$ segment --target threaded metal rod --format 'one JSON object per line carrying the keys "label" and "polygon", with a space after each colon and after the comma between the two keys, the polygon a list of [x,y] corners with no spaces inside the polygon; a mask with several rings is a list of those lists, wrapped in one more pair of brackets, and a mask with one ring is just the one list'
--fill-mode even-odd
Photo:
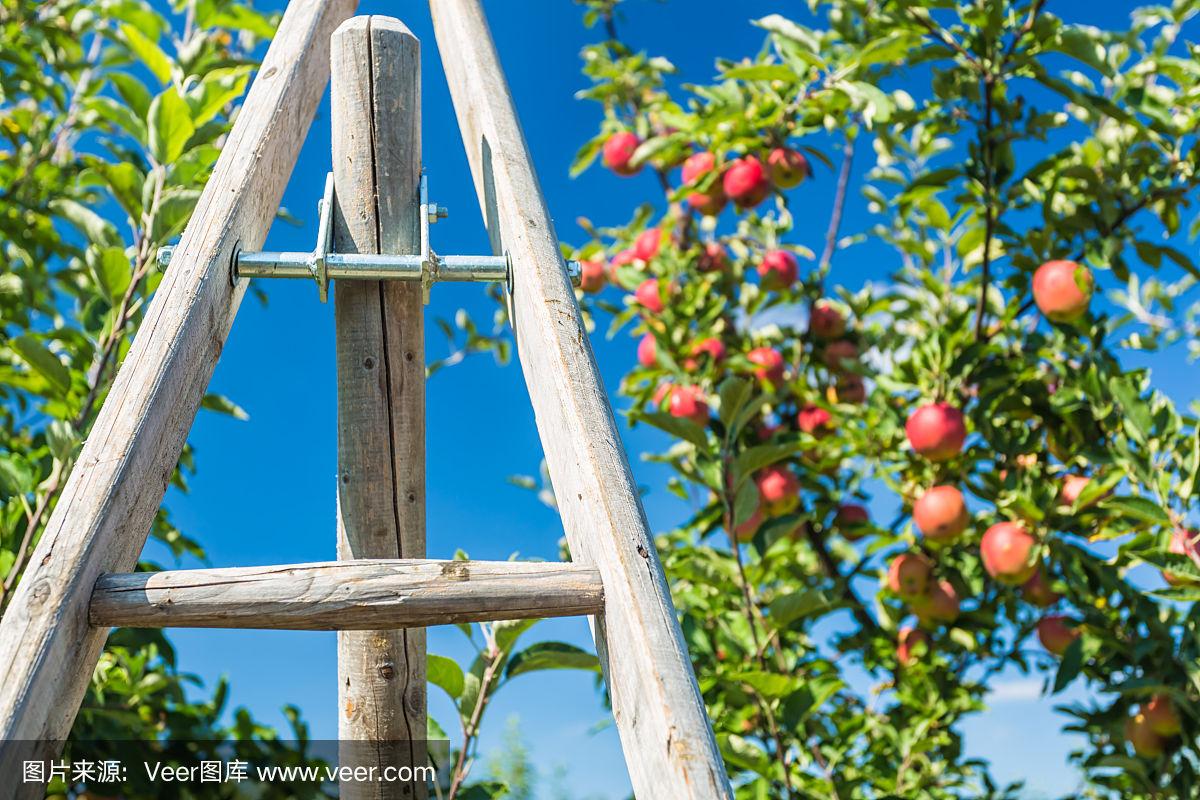
{"label": "threaded metal rod", "polygon": [[[416,255],[338,254],[330,253],[325,260],[329,279],[385,280],[402,280],[421,281],[424,273],[422,258]],[[243,252],[238,255],[236,267],[238,277],[313,278],[315,265],[312,252]],[[501,282],[507,280],[508,260],[502,256],[431,256],[430,277],[436,282],[459,281],[486,281]]]}

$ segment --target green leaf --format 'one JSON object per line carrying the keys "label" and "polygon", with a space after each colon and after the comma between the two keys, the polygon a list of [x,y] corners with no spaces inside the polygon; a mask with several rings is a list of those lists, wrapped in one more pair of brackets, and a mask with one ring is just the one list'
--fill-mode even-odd
{"label": "green leaf", "polygon": [[[13,453],[0,455],[0,498],[27,494],[33,490],[35,482],[34,472],[30,465],[17,454]],[[1,549],[0,553],[9,552]]]}
{"label": "green leaf", "polygon": [[443,689],[452,699],[457,700],[463,693],[465,682],[463,671],[453,659],[427,652],[427,677],[429,682]]}
{"label": "green leaf", "polygon": [[784,724],[791,728],[798,728],[807,716],[818,709],[846,685],[836,676],[819,676],[807,682],[797,690],[789,695],[782,705],[782,717]]}
{"label": "green leaf", "polygon": [[31,335],[27,334],[12,340],[11,345],[29,367],[47,381],[59,395],[66,395],[70,388],[71,380],[69,369],[39,340]]}
{"label": "green leaf", "polygon": [[121,238],[113,225],[94,211],[73,200],[64,198],[56,198],[50,202],[50,208],[73,225],[93,243],[104,245],[121,245]]}
{"label": "green leaf", "polygon": [[832,608],[832,604],[829,599],[822,591],[813,589],[806,589],[800,591],[790,592],[781,596],[770,602],[768,606],[769,620],[777,629],[784,629],[793,621],[807,617],[814,613],[825,609]]}
{"label": "green leaf", "polygon": [[252,69],[249,65],[211,70],[200,82],[187,93],[186,101],[191,112],[191,123],[196,127],[203,125],[221,113],[226,106],[240,97],[245,90]]}
{"label": "green leaf", "polygon": [[152,99],[151,94],[140,80],[131,74],[120,72],[112,72],[107,77],[114,86],[117,92],[134,113],[144,120],[147,116]]}
{"label": "green leaf", "polygon": [[223,395],[210,393],[205,395],[202,400],[202,408],[206,409],[230,416],[239,420],[248,420],[249,416],[247,412],[227,397]]}
{"label": "green leaf", "polygon": [[97,160],[88,162],[89,168],[81,178],[86,181],[100,183],[106,187],[132,220],[138,220],[142,214],[141,193],[145,177],[134,164],[126,162],[110,163]]}
{"label": "green leaf", "polygon": [[1064,26],[1060,33],[1055,49],[1067,54],[1102,72],[1110,77],[1112,73],[1105,60],[1106,51],[1103,45],[1098,39],[1097,30],[1080,26]]}
{"label": "green leaf", "polygon": [[200,4],[206,10],[197,12],[198,21],[205,28],[224,28],[247,31],[263,39],[272,39],[277,27],[271,18],[246,5],[227,3],[216,4],[211,2]]}
{"label": "green leaf", "polygon": [[785,459],[802,449],[802,445],[798,442],[787,442],[789,443],[759,445],[748,449],[738,455],[733,461],[733,471],[736,478],[735,485],[739,485],[759,470]]}
{"label": "green leaf", "polygon": [[752,670],[739,673],[732,676],[732,680],[743,683],[751,687],[759,694],[768,699],[777,699],[787,696],[797,689],[798,678],[788,675],[768,672],[760,670]]}
{"label": "green leaf", "polygon": [[1106,499],[1099,505],[1104,510],[1117,512],[1125,516],[1130,517],[1157,525],[1167,526],[1171,524],[1169,516],[1159,505],[1148,499],[1142,497],[1126,496],[1119,496]]}
{"label": "green leaf", "polygon": [[1145,442],[1149,436],[1153,423],[1151,412],[1148,403],[1141,398],[1136,383],[1136,378],[1129,376],[1114,376],[1109,382],[1110,390],[1124,411],[1126,425],[1132,436],[1140,442]]}
{"label": "green leaf", "polygon": [[746,480],[736,492],[733,513],[733,524],[736,528],[749,520],[759,508],[760,502],[760,494],[756,484]]}
{"label": "green leaf", "polygon": [[506,782],[492,780],[487,780],[468,785],[458,796],[463,800],[498,800],[509,795],[510,788]]}
{"label": "green leaf", "polygon": [[701,448],[707,448],[708,444],[704,429],[691,420],[680,418],[664,412],[651,412],[638,415],[639,418],[675,437],[692,443]]}
{"label": "green leaf", "polygon": [[88,263],[94,274],[97,284],[104,292],[114,306],[122,299],[130,284],[132,277],[132,268],[123,248],[117,247],[106,247],[100,250],[88,249]]}
{"label": "green leaf", "polygon": [[142,32],[132,25],[124,24],[120,29],[126,43],[130,49],[163,85],[171,83],[172,64],[170,59],[156,43],[145,36]]}
{"label": "green leaf", "polygon": [[569,169],[569,175],[573,178],[585,171],[595,160],[601,151],[608,134],[603,134],[594,137],[583,145],[576,154]]}
{"label": "green leaf", "polygon": [[[719,419],[728,428],[752,396],[753,386],[749,380],[731,377],[723,381],[718,388],[719,407]],[[736,436],[735,432],[730,436]]]}
{"label": "green leaf", "polygon": [[592,671],[599,671],[599,662],[595,655],[568,643],[549,641],[536,643],[513,655],[506,668],[506,678],[512,678],[532,671],[552,669],[576,669]]}
{"label": "green leaf", "polygon": [[505,620],[494,623],[492,627],[493,635],[498,649],[502,652],[509,652],[519,637],[541,620],[536,619]]}
{"label": "green leaf", "polygon": [[723,72],[721,77],[725,79],[751,81],[768,81],[781,80],[790,82],[796,80],[796,72],[789,67],[779,64],[756,64],[758,65],[740,66],[734,67]]}
{"label": "green leaf", "polygon": [[1180,487],[1180,496],[1185,502],[1196,492],[1200,478],[1200,426],[1193,433]]}
{"label": "green leaf", "polygon": [[1074,680],[1080,672],[1083,664],[1082,638],[1077,638],[1070,645],[1065,652],[1056,675],[1053,687],[1052,694],[1057,694]]}
{"label": "green leaf", "polygon": [[155,97],[148,114],[150,153],[159,165],[168,165],[174,162],[183,152],[184,147],[195,130],[187,104],[174,87],[169,87]]}
{"label": "green leaf", "polygon": [[448,736],[443,727],[436,720],[432,715],[427,715],[427,739],[431,741],[448,741]]}

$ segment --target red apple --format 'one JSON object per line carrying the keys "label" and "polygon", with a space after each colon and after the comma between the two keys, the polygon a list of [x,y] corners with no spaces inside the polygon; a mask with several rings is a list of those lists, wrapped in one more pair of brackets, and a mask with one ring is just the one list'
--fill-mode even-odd
{"label": "red apple", "polygon": [[1091,270],[1072,261],[1054,260],[1042,264],[1036,271],[1033,278],[1033,293],[1035,302],[1043,314],[1053,322],[1068,322],[1078,319],[1087,311],[1094,288],[1094,279]]}
{"label": "red apple", "polygon": [[660,293],[658,280],[651,278],[644,281],[639,285],[635,292],[635,298],[636,302],[649,311],[656,314],[662,312],[664,308],[664,304]]}
{"label": "red apple", "polygon": [[962,493],[956,487],[948,485],[939,485],[925,491],[913,506],[913,520],[926,539],[939,543],[952,541],[961,535],[969,523],[970,519]]}
{"label": "red apple", "polygon": [[655,337],[651,334],[647,333],[639,342],[637,349],[637,359],[639,364],[644,367],[654,367],[657,363],[657,345]]}
{"label": "red apple", "polygon": [[774,149],[768,154],[767,163],[770,174],[771,182],[783,189],[789,189],[795,187],[811,174],[811,169],[808,161],[804,155],[797,151],[789,148],[779,147]]}
{"label": "red apple", "polygon": [[836,307],[827,301],[821,300],[814,304],[811,311],[808,329],[810,334],[817,339],[826,340],[838,339],[846,332],[846,319]]}
{"label": "red apple", "polygon": [[635,256],[639,259],[645,262],[649,262],[656,256],[660,249],[662,237],[662,230],[658,228],[649,228],[641,233],[636,239],[632,248]]}
{"label": "red apple", "polygon": [[1063,505],[1072,507],[1090,481],[1089,476],[1077,475],[1071,475],[1064,476],[1060,489],[1060,498]]}
{"label": "red apple", "polygon": [[800,409],[797,416],[797,425],[801,431],[816,436],[821,436],[832,430],[832,418],[829,412],[824,409],[812,404],[807,404]]}
{"label": "red apple", "polygon": [[[695,191],[686,196],[686,203],[704,216],[717,216],[726,204],[727,198],[719,175],[705,191]],[[682,182],[687,185],[696,184],[716,168],[716,157],[710,152],[698,152],[687,158],[682,167]]]}
{"label": "red apple", "polygon": [[618,252],[612,259],[609,265],[609,279],[615,284],[619,285],[618,274],[621,267],[635,263],[637,259],[632,249],[630,248]]}
{"label": "red apple", "polygon": [[1061,595],[1053,591],[1052,587],[1043,570],[1039,567],[1035,571],[1032,577],[1021,586],[1022,595],[1029,603],[1042,608],[1047,608],[1054,605],[1061,599]]}
{"label": "red apple", "polygon": [[832,372],[845,372],[845,362],[854,362],[858,359],[859,351],[856,345],[848,340],[837,340],[825,346],[822,357],[825,364]]}
{"label": "red apple", "polygon": [[1127,718],[1124,731],[1126,740],[1130,743],[1134,751],[1138,756],[1149,759],[1156,759],[1164,754],[1166,743],[1163,738],[1154,732],[1150,722],[1145,715],[1139,711],[1131,717]]}
{"label": "red apple", "polygon": [[901,597],[912,598],[924,594],[928,588],[931,578],[932,566],[926,558],[918,553],[909,552],[898,555],[889,564],[887,583],[889,589]]}
{"label": "red apple", "polygon": [[703,427],[707,425],[709,416],[709,409],[703,391],[697,386],[675,386],[670,391],[668,406],[668,410],[671,415],[680,418],[688,419]]}
{"label": "red apple", "polygon": [[763,287],[769,290],[780,290],[788,288],[796,281],[798,274],[798,264],[794,254],[784,250],[768,250],[757,268]]}
{"label": "red apple", "polygon": [[727,167],[722,179],[723,192],[741,208],[750,208],[758,205],[770,194],[771,186],[767,171],[760,161],[755,156],[746,156],[736,160]]}
{"label": "red apple", "polygon": [[1140,713],[1144,715],[1150,727],[1155,734],[1167,738],[1174,737],[1182,732],[1182,724],[1179,714],[1170,698],[1161,692],[1152,696],[1149,701],[1141,706]]}
{"label": "red apple", "polygon": [[581,271],[580,288],[586,293],[592,294],[600,292],[607,283],[605,264],[601,261],[591,260],[585,260],[580,263]]}
{"label": "red apple", "polygon": [[662,404],[669,396],[673,385],[668,382],[658,384],[652,397],[651,403],[657,410],[661,410]]}
{"label": "red apple", "polygon": [[1072,643],[1080,637],[1080,631],[1072,625],[1074,621],[1067,617],[1060,615],[1046,615],[1037,624],[1037,634],[1040,642],[1045,649],[1055,655],[1061,657]]}
{"label": "red apple", "polygon": [[724,247],[716,242],[708,242],[704,246],[697,263],[697,267],[700,272],[715,272],[722,271],[728,267],[728,258]]}
{"label": "red apple", "polygon": [[633,133],[628,131],[623,131],[611,135],[605,142],[602,149],[604,163],[615,173],[622,176],[630,176],[638,173],[641,169],[641,165],[634,166],[630,163],[635,152],[641,143],[641,139]]}
{"label": "red apple", "polygon": [[966,435],[966,431],[963,414],[959,409],[945,402],[937,402],[920,406],[908,418],[905,429],[910,445],[915,452],[932,461],[944,461],[954,457],[961,451]]}
{"label": "red apple", "polygon": [[775,385],[781,384],[784,379],[784,358],[778,351],[768,347],[759,347],[750,351],[746,356],[747,360],[754,365],[753,374],[758,378],[769,382]]}
{"label": "red apple", "polygon": [[[1169,544],[1168,550],[1171,554],[1188,556],[1195,565],[1200,566],[1200,530],[1194,529],[1186,529],[1178,526],[1173,529]],[[1164,570],[1162,574],[1165,580],[1172,586],[1181,586],[1194,585],[1199,582],[1189,575]]]}
{"label": "red apple", "polygon": [[933,622],[952,623],[958,618],[960,611],[960,601],[957,592],[951,583],[946,580],[939,580],[931,585],[928,592],[915,598],[911,602],[911,606],[915,614],[924,622]]}
{"label": "red apple", "polygon": [[799,491],[800,487],[799,482],[794,473],[785,467],[773,466],[762,470],[756,475],[755,480],[762,503],[769,506],[790,501]]}
{"label": "red apple", "polygon": [[843,537],[850,541],[857,541],[869,533],[869,525],[870,519],[868,510],[860,504],[843,504],[838,507],[834,521]]}
{"label": "red apple", "polygon": [[1033,558],[1036,548],[1036,541],[1020,524],[1012,522],[1004,522],[991,526],[984,534],[981,541],[981,557],[986,571],[994,578],[1004,584],[1013,585],[1023,584],[1031,578],[1037,569],[1037,563]]}
{"label": "red apple", "polygon": [[902,666],[908,666],[915,661],[919,654],[918,647],[928,648],[930,644],[930,639],[927,633],[921,629],[910,626],[905,626],[898,632],[897,659]]}
{"label": "red apple", "polygon": [[726,352],[725,345],[717,337],[708,337],[694,343],[691,348],[691,357],[684,360],[684,366],[689,372],[698,368],[700,364],[699,357],[707,355],[713,363],[718,363],[724,359]]}

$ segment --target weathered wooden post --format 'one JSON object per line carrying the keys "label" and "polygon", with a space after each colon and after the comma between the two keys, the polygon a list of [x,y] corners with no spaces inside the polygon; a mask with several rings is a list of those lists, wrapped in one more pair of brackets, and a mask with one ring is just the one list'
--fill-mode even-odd
{"label": "weathered wooden post", "polygon": [[[338,395],[338,559],[425,557],[425,375],[422,285],[418,282],[342,281],[335,288]],[[421,167],[419,42],[398,19],[369,15],[348,20],[333,34],[331,53],[331,109],[334,186],[333,245],[337,253],[414,254],[420,250],[420,179]],[[423,767],[426,763],[425,629],[394,630],[338,634],[339,732],[342,765]],[[425,798],[425,787],[416,783],[343,783],[342,798]]]}

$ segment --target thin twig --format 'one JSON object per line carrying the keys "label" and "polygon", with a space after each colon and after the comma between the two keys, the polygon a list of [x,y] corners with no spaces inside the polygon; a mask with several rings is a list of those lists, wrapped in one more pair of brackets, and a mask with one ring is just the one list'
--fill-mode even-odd
{"label": "thin twig", "polygon": [[994,198],[995,192],[994,179],[993,132],[994,80],[991,73],[986,73],[983,79],[984,93],[984,114],[983,125],[980,131],[980,145],[983,164],[983,186],[985,221],[980,292],[977,306],[974,330],[976,340],[982,339],[987,305],[987,294],[990,287],[992,246],[995,222]]}
{"label": "thin twig", "polygon": [[1027,18],[1010,43],[1006,51],[1003,55],[999,69],[1003,70],[1014,54],[1021,41],[1031,32],[1038,16],[1045,4],[1046,0],[1034,0],[1030,7]]}
{"label": "thin twig", "polygon": [[935,24],[926,12],[919,14],[908,8],[906,10],[910,18],[922,26],[935,38],[943,44],[950,48],[975,68],[982,73],[983,67],[979,60],[946,32]]}
{"label": "thin twig", "polygon": [[447,794],[447,800],[454,800],[468,773],[466,761],[467,755],[477,733],[483,710],[487,702],[490,689],[502,659],[502,653],[498,647],[494,647],[480,683],[480,688],[470,717],[463,728],[463,744],[455,765],[451,784]]}
{"label": "thin twig", "polygon": [[826,230],[824,248],[818,264],[818,273],[823,284],[824,277],[830,267],[835,250],[847,196],[849,181],[852,169],[852,162],[855,150],[855,139],[847,135],[842,150],[842,162],[840,166],[829,224]]}

